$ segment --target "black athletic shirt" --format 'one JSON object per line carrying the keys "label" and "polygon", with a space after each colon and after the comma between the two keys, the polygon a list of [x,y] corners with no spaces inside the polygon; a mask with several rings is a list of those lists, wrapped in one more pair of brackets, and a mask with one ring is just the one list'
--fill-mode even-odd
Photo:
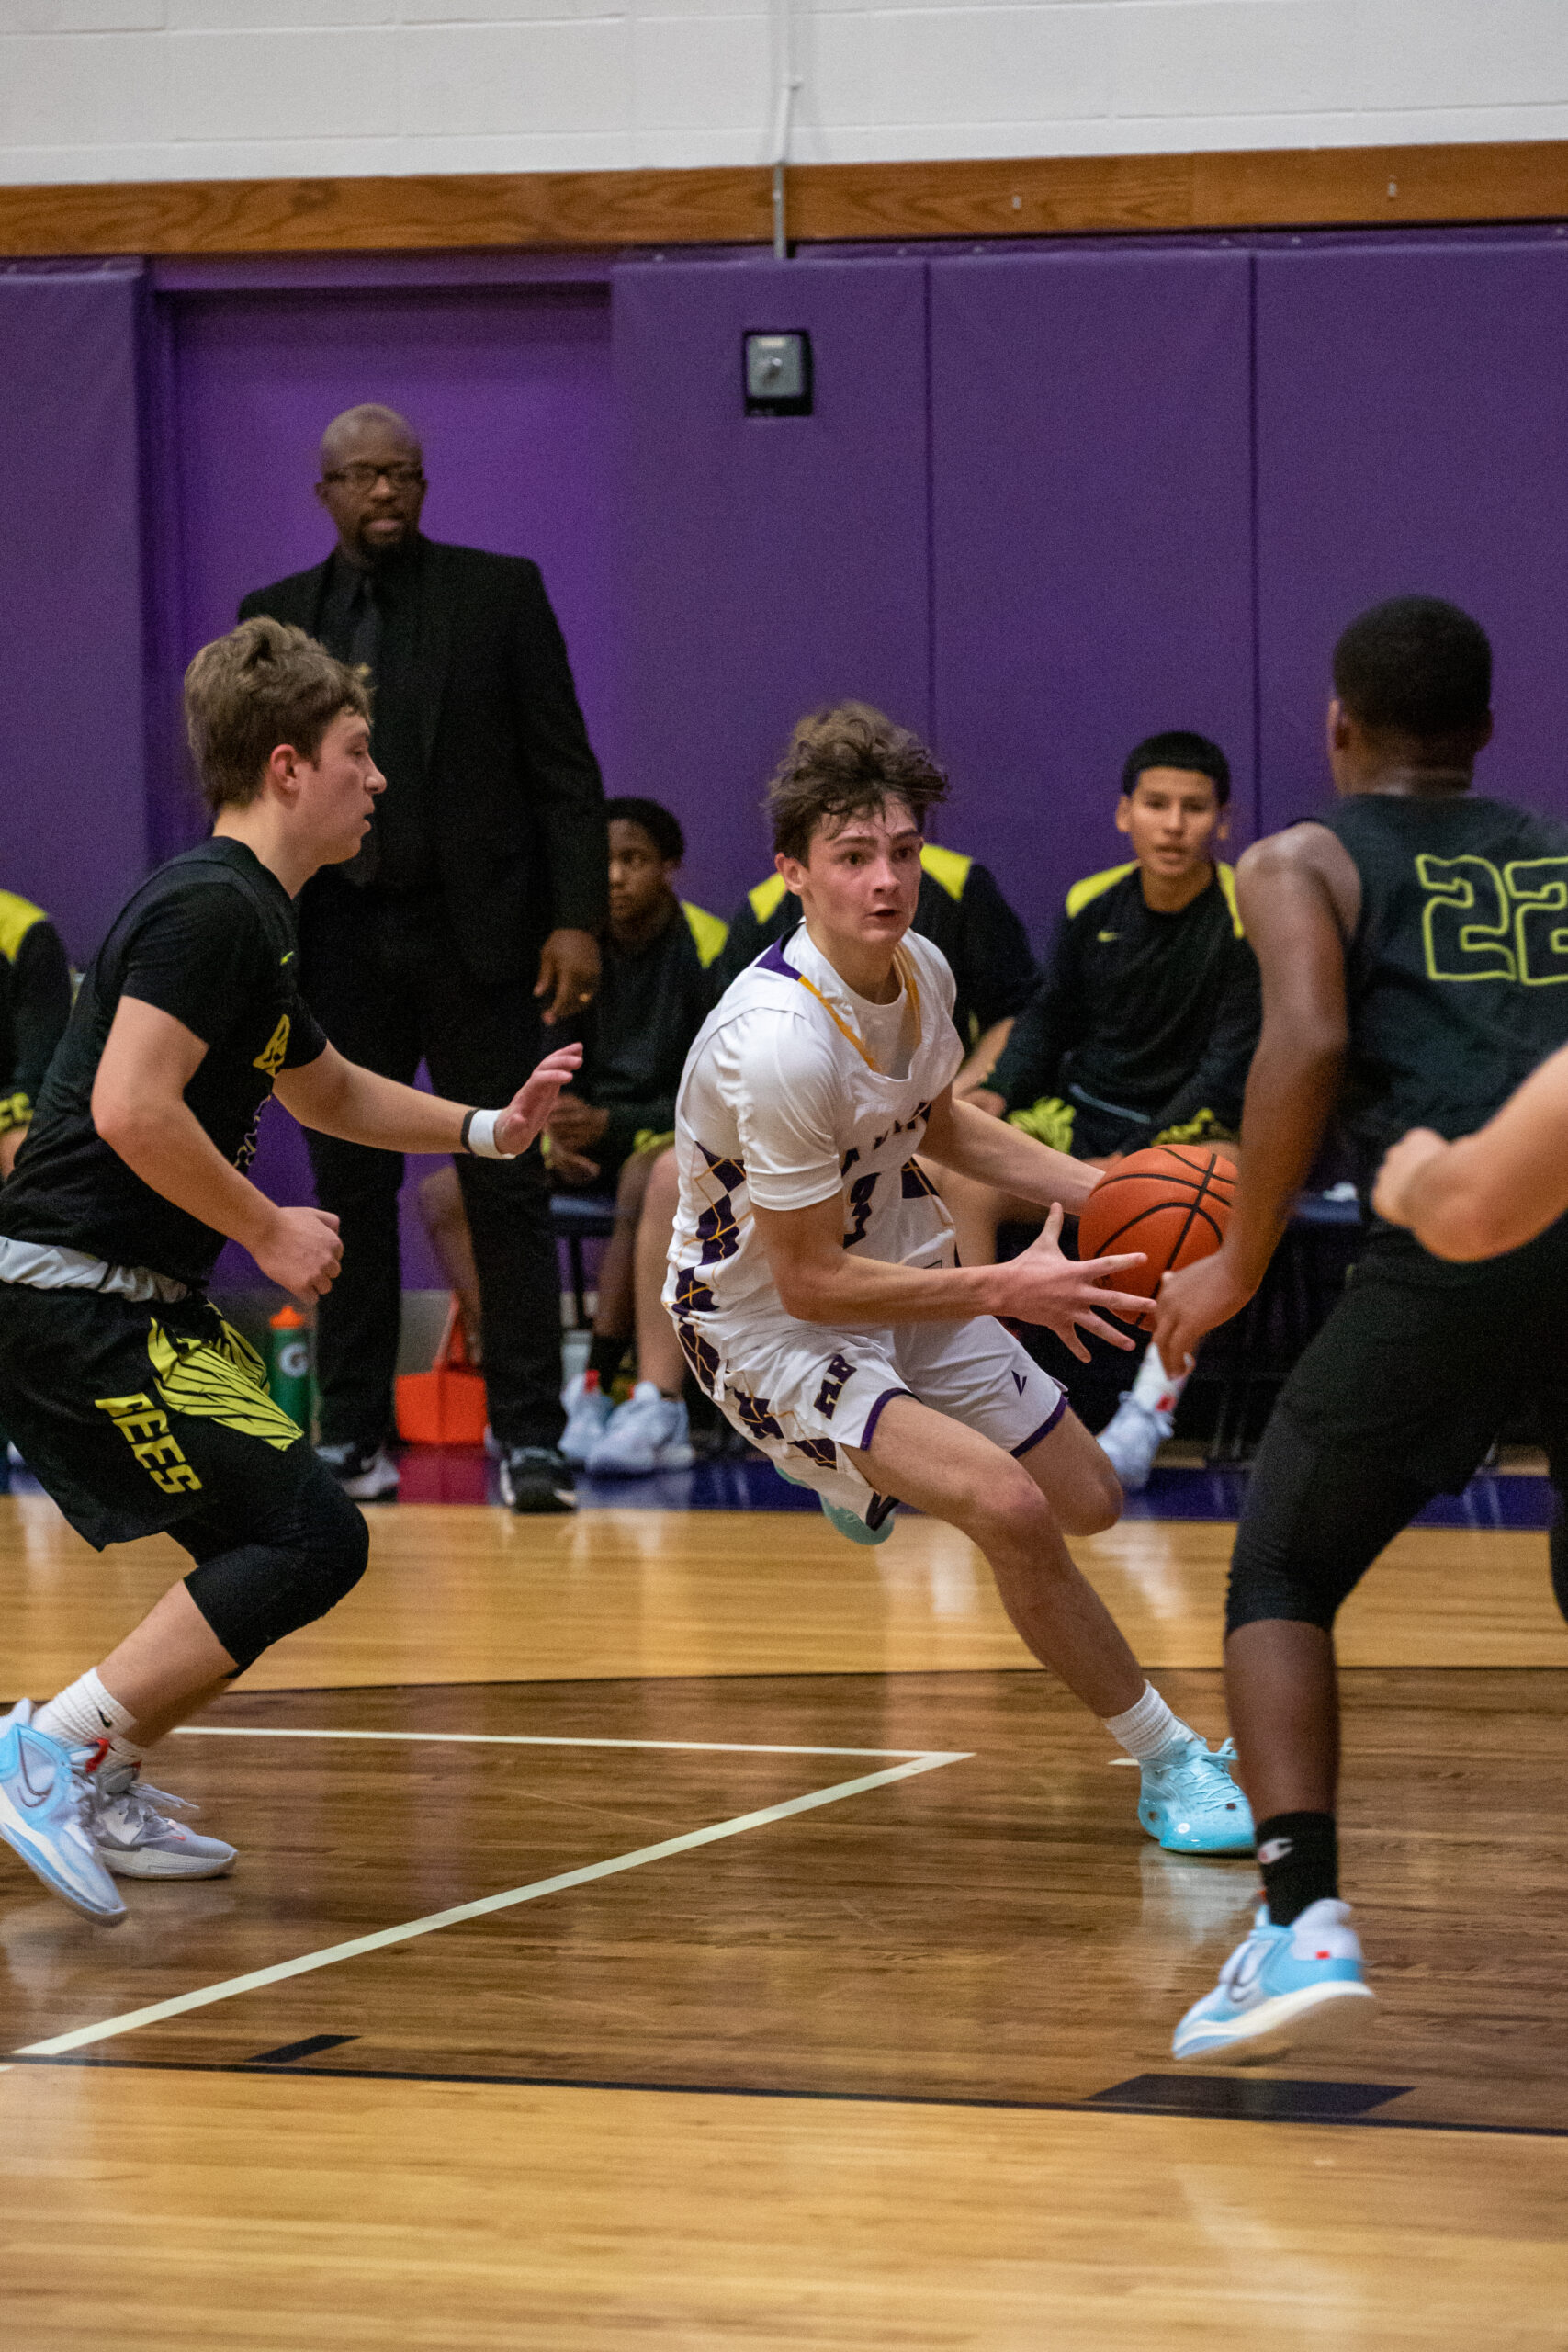
{"label": "black athletic shirt", "polygon": [[0,1134],[28,1123],[48,1065],[67,1023],[72,999],[70,969],[63,944],[43,910],[17,895],[0,888]]}
{"label": "black athletic shirt", "polygon": [[1388,1148],[1412,1126],[1425,1125],[1451,1139],[1473,1131],[1490,1118],[1538,1063],[1568,1041],[1568,824],[1468,792],[1437,798],[1369,794],[1350,796],[1316,819],[1342,842],[1361,876],[1361,912],[1347,957],[1350,1043],[1339,1114],[1365,1188]]}
{"label": "black athletic shirt", "polygon": [[1146,1118],[1151,1136],[1235,1130],[1260,1021],[1260,993],[1256,960],[1241,932],[1230,867],[1220,866],[1210,885],[1179,913],[1159,912],[1146,905],[1139,866],[1131,863],[1074,884],[1040,983],[1016,1023],[990,1081],[1011,1113],[1063,1094],[1069,1083],[1102,1104]]}
{"label": "black athletic shirt", "polygon": [[0,1192],[0,1235],[72,1248],[115,1264],[146,1268],[200,1288],[209,1277],[223,1238],[147,1186],[96,1134],[89,1106],[99,1061],[119,1000],[126,994],[166,1012],[204,1040],[209,1049],[186,1090],[185,1101],[224,1159],[243,1170],[254,1155],[259,1114],[279,1069],[305,1065],[321,1054],[327,1039],[299,994],[294,910],[285,888],[246,845],[225,837],[209,841],[164,865],[141,886],[120,912],[86,976],[39,1096],[31,1127],[10,1182]]}
{"label": "black athletic shirt", "polygon": [[604,1136],[585,1148],[586,1158],[616,1169],[633,1149],[639,1135],[663,1136],[673,1131],[675,1098],[688,1050],[717,997],[714,970],[704,965],[702,941],[715,950],[724,938],[724,925],[705,910],[671,901],[667,922],[658,936],[637,950],[626,950],[607,935],[604,943],[601,984],[583,1027],[584,1062],[571,1091],[582,1100],[610,1114]]}

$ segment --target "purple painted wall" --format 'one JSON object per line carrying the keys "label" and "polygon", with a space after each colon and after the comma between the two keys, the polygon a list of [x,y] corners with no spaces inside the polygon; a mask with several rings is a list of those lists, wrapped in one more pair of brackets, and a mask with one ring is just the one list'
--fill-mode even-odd
{"label": "purple painted wall", "polygon": [[1353,250],[1300,247],[1258,256],[1258,444],[1260,663],[1265,822],[1271,828],[1310,809],[1328,789],[1322,741],[1333,641],[1344,624],[1369,603],[1409,590],[1448,596],[1474,613],[1494,638],[1497,734],[1479,770],[1485,789],[1568,816],[1568,246],[1556,240],[1453,239]]}
{"label": "purple painted wall", "polygon": [[936,738],[955,787],[942,836],[991,865],[1034,936],[1044,937],[1071,880],[1125,855],[1111,821],[1124,755],[1143,734],[1175,726],[1197,729],[1222,743],[1233,766],[1236,840],[1249,838],[1253,792],[1250,257],[1240,252],[1069,250],[1025,256],[940,260],[931,265],[931,453]]}
{"label": "purple painted wall", "polygon": [[[625,552],[615,612],[625,788],[663,800],[679,813],[689,835],[685,891],[724,915],[771,864],[757,802],[795,718],[816,705],[853,695],[872,701],[919,729],[929,727],[925,266],[896,259],[803,261],[785,266],[753,258],[737,262],[641,265],[618,269],[615,282],[615,401],[621,441]],[[815,414],[806,418],[747,417],[740,386],[744,333],[799,328],[811,334],[816,379]]]}
{"label": "purple painted wall", "polygon": [[[531,555],[540,565],[568,640],[591,735],[613,775],[605,729],[615,647],[604,623],[611,594],[610,321],[604,288],[483,289],[248,293],[178,298],[172,303],[170,403],[175,422],[177,631],[164,690],[176,698],[178,667],[198,645],[232,625],[237,601],[249,589],[321,560],[333,545],[330,526],[311,492],[320,432],[333,413],[361,399],[379,399],[406,413],[423,435],[431,486],[423,522],[430,537]],[[279,1200],[311,1198],[303,1143],[286,1115],[273,1111],[265,1121],[256,1179]],[[415,1287],[440,1280],[412,1205],[413,1181],[435,1161],[412,1161],[404,1196],[405,1279]],[[164,829],[198,832],[199,821],[173,777],[164,784],[178,797]],[[226,1251],[219,1280],[254,1281],[243,1253]]]}
{"label": "purple painted wall", "polygon": [[6,417],[4,463],[0,463],[0,881],[49,909],[77,962],[85,961],[146,865],[147,819],[143,719],[143,598],[138,336],[143,289],[139,267],[0,273],[0,412]]}

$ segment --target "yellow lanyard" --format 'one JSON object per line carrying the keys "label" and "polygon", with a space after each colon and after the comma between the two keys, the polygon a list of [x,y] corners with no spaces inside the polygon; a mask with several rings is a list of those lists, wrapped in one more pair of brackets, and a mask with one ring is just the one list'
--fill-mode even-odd
{"label": "yellow lanyard", "polygon": [[[888,1077],[892,1074],[879,1069],[855,1031],[843,1020],[825,995],[804,974],[796,973],[796,978],[820,1003],[842,1035],[851,1043],[873,1074]],[[921,1023],[919,995],[912,962],[899,951],[896,956],[895,964],[912,1007],[916,1022],[916,1041],[911,1056],[919,1050],[921,1035]]]}

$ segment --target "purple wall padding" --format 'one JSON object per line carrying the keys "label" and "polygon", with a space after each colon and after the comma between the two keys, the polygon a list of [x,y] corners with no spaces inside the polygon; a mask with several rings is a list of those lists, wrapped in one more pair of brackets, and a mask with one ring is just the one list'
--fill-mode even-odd
{"label": "purple wall padding", "polygon": [[[645,264],[617,269],[614,292],[615,398],[622,439],[625,531],[618,629],[625,786],[673,807],[688,832],[685,893],[724,915],[772,864],[757,803],[795,719],[811,707],[849,695],[869,700],[919,730],[929,726],[924,264],[878,260]],[[803,330],[812,335],[816,412],[808,418],[747,417],[742,398],[742,337],[747,331]]]}
{"label": "purple wall padding", "polygon": [[1236,843],[1250,838],[1253,774],[1249,257],[1243,253],[1178,250],[946,258],[931,264],[931,398],[936,739],[954,786],[941,837],[991,865],[1036,939],[1044,939],[1070,881],[1126,855],[1111,822],[1124,755],[1146,732],[1192,727],[1220,741],[1233,764]]}
{"label": "purple wall padding", "polygon": [[1323,734],[1333,640],[1355,613],[1388,595],[1416,591],[1449,597],[1472,612],[1492,634],[1495,656],[1496,739],[1477,770],[1482,788],[1568,816],[1568,247],[1555,240],[1454,240],[1359,250],[1275,249],[1258,258],[1258,326],[1260,669],[1265,821],[1273,828],[1312,809],[1328,791]]}
{"label": "purple wall padding", "polygon": [[[333,414],[359,400],[378,399],[403,411],[423,435],[431,486],[423,522],[430,537],[531,556],[539,562],[568,642],[588,724],[614,790],[615,752],[605,736],[615,649],[610,623],[610,307],[604,288],[488,289],[238,295],[178,299],[173,311],[171,400],[176,423],[178,642],[164,691],[177,695],[177,662],[231,623],[246,590],[321,560],[332,547],[332,530],[312,494],[319,435]],[[265,1191],[287,1204],[312,1198],[302,1139],[280,1108],[266,1114],[254,1174]],[[441,1279],[412,1207],[412,1184],[435,1160],[412,1160],[403,1198],[404,1279],[411,1287],[435,1286]],[[219,1282],[254,1282],[248,1258],[231,1248],[220,1267]]]}
{"label": "purple wall padding", "polygon": [[0,882],[47,907],[78,963],[89,958],[121,901],[146,869],[147,816],[143,751],[143,622],[139,448],[138,348],[141,270],[122,267],[88,272],[0,273],[0,410],[6,419],[5,459],[0,465]]}

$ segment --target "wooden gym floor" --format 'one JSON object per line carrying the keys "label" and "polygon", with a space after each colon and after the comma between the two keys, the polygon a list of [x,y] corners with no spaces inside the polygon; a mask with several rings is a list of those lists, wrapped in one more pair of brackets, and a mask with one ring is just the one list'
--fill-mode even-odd
{"label": "wooden gym floor", "polygon": [[[969,1547],[933,1523],[906,1519],[882,1551],[854,1551],[809,1513],[598,1510],[532,1524],[479,1506],[423,1504],[373,1513],[373,1572],[343,1611],[286,1644],[159,1760],[243,1853],[228,1881],[128,1887],[129,1924],[96,1932],[0,1857],[0,2341],[11,2351],[506,2346],[1162,2352],[1166,2346],[1562,2346],[1568,2336],[1568,2003],[1562,1996],[1563,1751],[1568,1635],[1551,1603],[1540,1533],[1427,1527],[1402,1536],[1348,1611],[1346,1871],[1381,1996],[1372,2033],[1330,2064],[1178,2073],[1168,2036],[1246,1925],[1254,1866],[1166,1857],[1136,1827],[1136,1777],[1050,1678],[1029,1668]],[[158,1543],[94,1557],[37,1495],[0,1501],[1,1688],[42,1695],[101,1650],[183,1562]],[[1130,1521],[1078,1552],[1174,1703],[1217,1736],[1224,1524]]]}

